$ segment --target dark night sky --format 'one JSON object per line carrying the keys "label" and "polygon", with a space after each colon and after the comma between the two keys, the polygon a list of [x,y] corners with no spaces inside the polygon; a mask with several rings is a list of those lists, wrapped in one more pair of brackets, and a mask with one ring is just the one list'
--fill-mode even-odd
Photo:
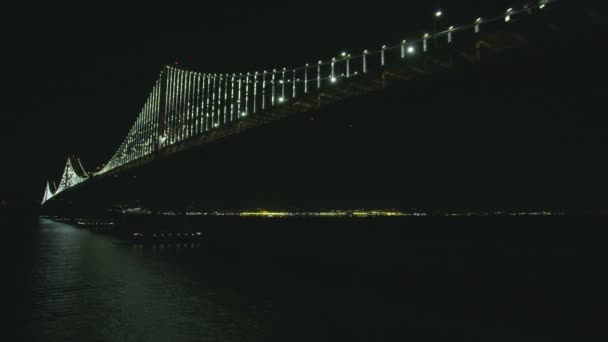
{"label": "dark night sky", "polygon": [[523,1],[490,1],[460,0],[456,1],[435,1],[365,2],[323,3],[243,4],[235,2],[213,7],[168,6],[149,11],[145,7],[111,6],[104,3],[89,7],[52,4],[15,8],[5,11],[2,19],[3,97],[1,141],[4,153],[0,185],[0,198],[40,199],[46,178],[58,178],[67,155],[80,156],[86,169],[91,169],[107,161],[122,140],[137,114],[162,66],[176,61],[185,66],[204,72],[243,72],[298,65],[337,55],[341,50],[356,51],[379,46],[425,32],[432,27],[432,12],[440,6],[446,13],[445,26],[466,22],[484,14],[493,14]]}

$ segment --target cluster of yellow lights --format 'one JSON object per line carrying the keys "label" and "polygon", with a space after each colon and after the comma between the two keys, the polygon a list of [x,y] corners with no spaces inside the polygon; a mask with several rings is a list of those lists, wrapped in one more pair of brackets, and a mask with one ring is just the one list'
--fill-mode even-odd
{"label": "cluster of yellow lights", "polygon": [[302,212],[274,211],[259,210],[261,211],[247,211],[239,213],[238,216],[251,217],[289,217],[306,216],[329,217],[389,217],[412,216],[426,216],[426,213],[410,213],[401,211],[387,210],[371,210],[341,211]]}
{"label": "cluster of yellow lights", "polygon": [[[166,237],[164,236],[171,237],[175,236],[178,237],[199,236],[201,236],[203,232],[198,232],[194,233],[164,233],[152,234],[153,237]],[[140,232],[136,232],[131,234],[134,236],[137,237],[144,237],[144,234]]]}

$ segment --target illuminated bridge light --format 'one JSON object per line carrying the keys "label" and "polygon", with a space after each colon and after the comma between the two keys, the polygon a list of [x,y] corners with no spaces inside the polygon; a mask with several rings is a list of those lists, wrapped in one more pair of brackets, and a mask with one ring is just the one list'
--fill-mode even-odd
{"label": "illuminated bridge light", "polygon": [[506,12],[505,21],[506,22],[510,22],[511,18],[511,14],[513,10],[512,8],[508,8]]}

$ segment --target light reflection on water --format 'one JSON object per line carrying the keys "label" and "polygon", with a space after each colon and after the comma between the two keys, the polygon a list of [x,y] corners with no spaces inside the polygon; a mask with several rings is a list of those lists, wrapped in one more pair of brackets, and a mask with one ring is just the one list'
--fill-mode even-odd
{"label": "light reflection on water", "polygon": [[[185,271],[174,265],[171,257],[190,252],[195,254],[200,247],[199,243],[161,243],[157,245],[130,244],[118,239],[93,233],[64,224],[43,220],[41,224],[37,260],[34,267],[31,291],[32,318],[30,329],[38,340],[49,341],[61,341],[74,340],[82,341],[103,340],[166,341],[170,340],[237,341],[248,340],[256,336],[256,310],[232,304],[241,302],[235,293],[210,287],[203,277],[192,269]],[[204,264],[198,270],[204,273]],[[197,262],[205,262],[197,257]]]}
{"label": "light reflection on water", "polygon": [[[325,341],[452,340],[454,336],[472,340],[527,340],[531,336],[554,341],[558,337],[582,335],[579,327],[594,320],[586,303],[608,303],[605,278],[600,270],[606,263],[605,242],[591,233],[605,230],[605,219],[557,218],[480,218],[403,220],[335,221],[223,221],[216,226],[204,221],[205,238],[194,241],[131,242],[114,236],[91,232],[43,219],[30,242],[34,247],[31,282],[23,289],[29,301],[27,325],[28,340],[51,341]],[[550,233],[538,227],[551,227]],[[596,332],[586,329],[588,336]]]}

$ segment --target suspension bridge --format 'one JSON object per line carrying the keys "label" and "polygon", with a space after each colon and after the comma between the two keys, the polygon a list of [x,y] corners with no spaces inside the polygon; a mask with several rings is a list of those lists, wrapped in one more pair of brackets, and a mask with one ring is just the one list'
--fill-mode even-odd
{"label": "suspension bridge", "polygon": [[459,64],[478,62],[486,52],[497,53],[527,44],[544,35],[538,29],[538,19],[551,10],[555,0],[542,0],[529,3],[520,8],[510,8],[495,16],[474,18],[468,23],[404,40],[391,45],[384,45],[354,54],[344,52],[335,57],[296,67],[225,74],[203,73],[175,65],[168,65],[162,69],[131,129],[110,160],[96,172],[87,172],[77,158],[68,158],[61,179],[56,183],[52,181],[47,182],[42,201],[43,205],[94,180],[107,178],[169,156],[279,120],[301,113],[317,111],[323,105],[384,89],[398,83],[410,82],[427,74],[449,69]]}

